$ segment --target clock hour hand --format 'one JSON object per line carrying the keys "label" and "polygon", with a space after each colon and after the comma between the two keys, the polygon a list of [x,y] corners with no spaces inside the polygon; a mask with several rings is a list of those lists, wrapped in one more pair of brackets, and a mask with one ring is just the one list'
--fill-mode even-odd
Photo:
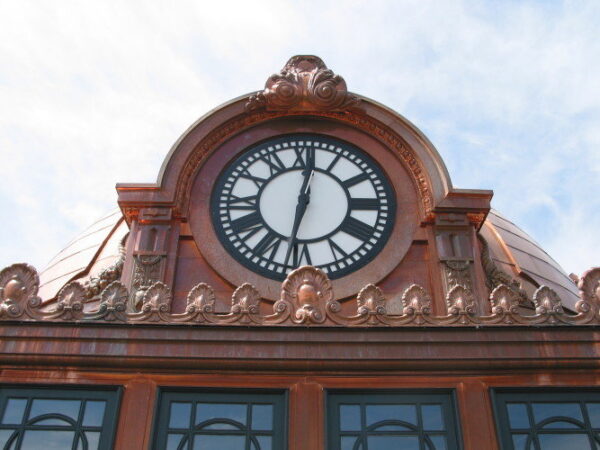
{"label": "clock hour hand", "polygon": [[293,226],[291,234],[288,240],[288,247],[285,258],[284,265],[287,265],[295,244],[299,227],[308,205],[310,201],[310,183],[314,175],[314,151],[308,150],[306,167],[303,173],[304,177],[298,198],[298,202],[296,207]]}

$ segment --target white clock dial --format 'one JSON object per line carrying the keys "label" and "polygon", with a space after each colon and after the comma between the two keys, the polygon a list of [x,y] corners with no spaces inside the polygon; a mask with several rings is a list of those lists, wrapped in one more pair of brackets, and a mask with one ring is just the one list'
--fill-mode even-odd
{"label": "white clock dial", "polygon": [[345,142],[321,135],[288,135],[272,139],[248,149],[221,173],[212,195],[211,206],[214,227],[220,240],[231,254],[246,267],[269,278],[280,280],[291,270],[302,265],[311,265],[321,268],[333,279],[346,275],[364,266],[379,252],[387,240],[392,229],[395,212],[394,193],[383,172],[370,157],[356,147]]}

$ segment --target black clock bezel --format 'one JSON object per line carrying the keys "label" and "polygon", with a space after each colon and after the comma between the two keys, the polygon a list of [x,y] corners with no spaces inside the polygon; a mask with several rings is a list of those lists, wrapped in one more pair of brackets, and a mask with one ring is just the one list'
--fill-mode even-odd
{"label": "black clock bezel", "polygon": [[[341,139],[317,133],[289,133],[268,138],[252,145],[245,149],[226,165],[218,176],[210,196],[210,210],[211,222],[216,235],[231,257],[251,271],[272,280],[281,281],[285,279],[289,270],[296,268],[289,264],[282,273],[272,270],[258,264],[263,259],[267,261],[266,266],[273,263],[262,256],[254,255],[259,261],[255,262],[243,255],[234,244],[225,231],[220,218],[222,211],[220,197],[231,174],[251,155],[257,154],[266,147],[280,145],[284,142],[293,140],[298,141],[318,141],[336,147],[341,148],[341,152],[332,151],[330,147],[317,149],[341,154],[357,165],[356,158],[365,162],[381,183],[388,208],[381,235],[375,243],[371,243],[371,248],[351,264],[340,268],[340,263],[344,258],[338,259],[331,263],[315,266],[326,271],[330,279],[335,280],[346,276],[364,267],[376,257],[387,243],[395,225],[396,209],[396,194],[393,186],[388,177],[379,164],[367,153],[355,145]],[[348,220],[352,211],[350,204],[352,198],[349,193],[348,187],[335,175],[321,168],[316,168],[316,170],[334,178],[344,190],[348,199],[349,206],[344,219],[338,227],[326,235],[317,238],[305,240],[299,239],[298,243],[305,244],[321,241],[336,234]],[[262,226],[281,240],[287,240],[287,236],[282,235],[271,228],[266,222],[260,212],[260,196],[266,185],[275,178],[291,170],[301,170],[301,167],[294,168],[290,167],[271,177],[259,190],[256,195],[257,211],[260,217]],[[368,241],[364,241],[350,256],[354,255],[364,248]],[[377,221],[374,227],[378,225],[381,218],[381,210],[378,209]],[[334,272],[330,270],[330,266],[337,266]],[[256,157],[254,161],[260,159]]]}

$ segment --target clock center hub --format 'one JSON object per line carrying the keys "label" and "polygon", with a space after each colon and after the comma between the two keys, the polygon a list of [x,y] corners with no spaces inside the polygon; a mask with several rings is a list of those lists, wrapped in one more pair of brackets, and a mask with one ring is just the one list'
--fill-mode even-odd
{"label": "clock center hub", "polygon": [[[348,213],[348,199],[344,189],[334,178],[316,170],[310,184],[310,201],[299,227],[297,236],[298,240],[308,240],[320,238],[331,233],[341,225]],[[301,170],[293,170],[284,173],[272,179],[264,188],[260,197],[260,212],[266,224],[278,233],[286,237],[291,235],[298,198],[304,177]]]}

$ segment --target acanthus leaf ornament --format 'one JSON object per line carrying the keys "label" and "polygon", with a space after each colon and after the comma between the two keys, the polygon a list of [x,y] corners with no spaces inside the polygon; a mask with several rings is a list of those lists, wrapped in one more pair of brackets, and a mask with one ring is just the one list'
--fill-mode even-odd
{"label": "acanthus leaf ornament", "polygon": [[403,314],[406,315],[413,315],[418,314],[429,315],[431,312],[431,299],[425,290],[419,285],[413,284],[404,291],[402,296]]}
{"label": "acanthus leaf ornament", "polygon": [[513,314],[517,312],[517,308],[521,305],[521,299],[518,293],[508,285],[501,284],[494,288],[489,297],[492,308],[492,314],[498,314],[509,313]]}
{"label": "acanthus leaf ornament", "polygon": [[349,93],[343,78],[329,70],[320,58],[310,55],[299,55],[291,58],[286,64],[279,74],[274,74],[267,80],[264,90],[251,96],[245,106],[248,112],[264,109],[268,111],[294,111],[298,110],[317,111],[343,111],[359,105],[359,98]]}
{"label": "acanthus leaf ornament", "polygon": [[29,265],[24,263],[18,263],[7,267],[0,271],[0,317],[5,316],[16,318],[23,314],[24,308],[27,302],[33,299],[35,304],[41,302],[37,297],[40,282],[36,269]]}
{"label": "acanthus leaf ornament", "polygon": [[126,308],[127,302],[129,295],[127,288],[119,281],[114,281],[107,286],[100,294],[101,301],[100,306],[97,312],[87,317],[92,320],[121,321],[127,321]]}
{"label": "acanthus leaf ornament", "polygon": [[466,317],[475,315],[475,307],[473,295],[469,289],[461,285],[456,285],[447,294],[446,299],[447,309],[449,315],[461,317],[461,322],[465,323],[468,321]]}
{"label": "acanthus leaf ornament", "polygon": [[236,314],[240,313],[247,314],[258,314],[258,304],[260,300],[260,295],[254,286],[249,283],[245,283],[236,289],[232,295],[232,301],[231,312]]}
{"label": "acanthus leaf ornament", "polygon": [[76,320],[82,318],[83,306],[86,296],[86,287],[77,281],[73,281],[65,285],[59,292],[57,296],[57,307],[53,314],[59,314],[65,320],[71,319]]}
{"label": "acanthus leaf ornament", "polygon": [[186,313],[194,313],[198,312],[205,313],[213,313],[214,311],[216,299],[213,289],[206,283],[200,283],[192,288],[187,297],[186,308]]}
{"label": "acanthus leaf ornament", "polygon": [[154,322],[161,321],[161,317],[167,314],[170,310],[172,297],[170,288],[165,284],[159,281],[154,283],[143,292],[141,311],[142,312],[130,314],[131,320],[140,321],[150,321]]}
{"label": "acanthus leaf ornament", "polygon": [[385,302],[385,298],[380,288],[372,284],[368,284],[359,291],[357,298],[357,314],[362,315],[377,314],[382,315],[386,315]]}
{"label": "acanthus leaf ornament", "polygon": [[564,312],[561,301],[557,293],[552,289],[547,286],[540,286],[535,292],[533,296],[533,301],[537,314],[560,314]]}

